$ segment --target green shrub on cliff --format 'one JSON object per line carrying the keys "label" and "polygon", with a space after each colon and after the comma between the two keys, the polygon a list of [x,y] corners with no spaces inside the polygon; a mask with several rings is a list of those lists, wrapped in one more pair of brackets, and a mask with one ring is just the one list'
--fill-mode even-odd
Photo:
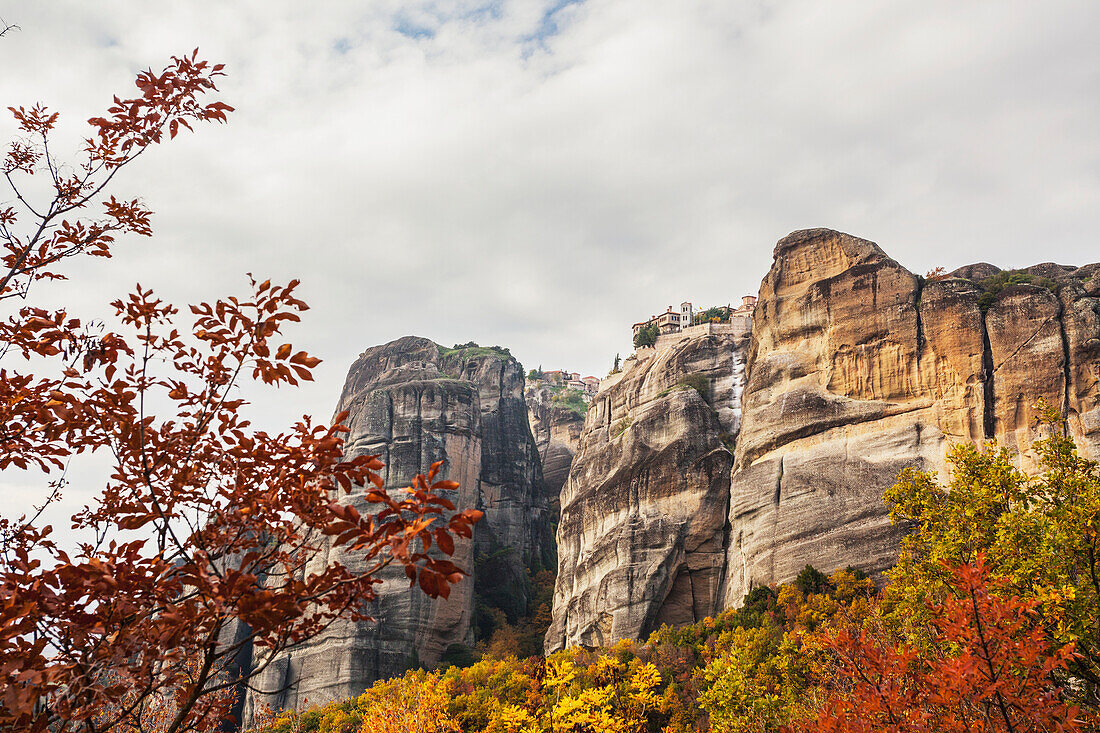
{"label": "green shrub on cliff", "polygon": [[710,383],[708,378],[703,373],[695,373],[684,377],[677,384],[672,387],[667,388],[657,393],[658,398],[663,397],[674,391],[688,390],[691,389],[695,390],[705,402],[710,403]]}
{"label": "green shrub on cliff", "polygon": [[1057,294],[1058,289],[1058,283],[1052,279],[1044,277],[1040,277],[1018,270],[1006,270],[977,282],[984,291],[980,297],[978,303],[982,312],[986,312],[996,299],[997,295],[1006,287],[1019,284],[1028,284],[1045,288]]}
{"label": "green shrub on cliff", "polygon": [[583,393],[575,389],[564,389],[551,397],[551,406],[565,408],[579,415],[585,415],[588,409],[588,405],[584,400]]}
{"label": "green shrub on cliff", "polygon": [[684,377],[679,381],[678,386],[684,389],[694,389],[709,405],[710,381],[703,373],[694,373]]}

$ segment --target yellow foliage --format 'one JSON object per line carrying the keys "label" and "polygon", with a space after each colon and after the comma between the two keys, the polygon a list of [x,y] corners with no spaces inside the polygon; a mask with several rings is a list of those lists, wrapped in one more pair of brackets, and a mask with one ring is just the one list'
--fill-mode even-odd
{"label": "yellow foliage", "polygon": [[1069,673],[1079,680],[1080,699],[1091,706],[1100,696],[1100,638],[1097,634],[1097,609],[1100,605],[1100,549],[1100,465],[1080,457],[1057,412],[1038,405],[1053,433],[1033,446],[1041,461],[1042,474],[1027,476],[1013,465],[1014,455],[988,444],[982,450],[968,444],[956,445],[947,456],[953,467],[948,485],[942,486],[932,474],[907,469],[885,496],[893,520],[916,527],[905,540],[883,603],[889,620],[922,649],[929,645],[927,599],[939,599],[949,592],[948,567],[974,561],[982,552],[994,576],[1009,580],[1012,593],[1037,602],[1045,625],[1059,644],[1074,643],[1077,651]]}
{"label": "yellow foliage", "polygon": [[319,733],[351,733],[359,724],[359,717],[340,707],[336,707],[330,710],[325,710],[322,715],[320,720],[318,729]]}
{"label": "yellow foliage", "polygon": [[578,669],[575,658],[547,659],[544,687],[553,695],[554,701],[548,713],[543,715],[542,730],[560,733],[629,733],[644,729],[650,713],[658,707],[660,699],[656,692],[662,682],[661,674],[655,665],[634,659],[628,664],[609,654],[601,654],[583,670]]}
{"label": "yellow foliage", "polygon": [[496,718],[487,730],[494,733],[539,733],[538,721],[526,709],[513,705],[502,705]]}
{"label": "yellow foliage", "polygon": [[460,729],[447,712],[448,693],[438,674],[410,673],[402,677],[378,683],[358,697],[357,705],[362,715],[361,733],[461,733]]}
{"label": "yellow foliage", "polygon": [[785,633],[776,628],[736,629],[732,634],[729,651],[706,666],[700,673],[706,684],[699,701],[710,717],[711,729],[717,733],[743,733],[778,730],[779,726],[798,717],[807,684],[809,662],[795,639],[797,635]]}

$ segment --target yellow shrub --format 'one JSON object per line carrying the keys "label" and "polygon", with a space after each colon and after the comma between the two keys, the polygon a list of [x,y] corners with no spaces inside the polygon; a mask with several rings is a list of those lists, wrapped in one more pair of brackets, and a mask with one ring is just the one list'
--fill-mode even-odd
{"label": "yellow shrub", "polygon": [[405,676],[377,683],[358,698],[357,705],[362,715],[361,733],[461,733],[456,723],[451,719],[446,710],[449,695],[438,674],[410,673]]}

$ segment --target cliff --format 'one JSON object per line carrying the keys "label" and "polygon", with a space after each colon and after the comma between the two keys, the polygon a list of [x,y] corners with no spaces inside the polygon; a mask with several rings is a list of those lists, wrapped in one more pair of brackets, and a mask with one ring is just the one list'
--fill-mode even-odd
{"label": "cliff", "polygon": [[[1016,452],[1021,467],[1034,468],[1030,444],[1039,437],[1033,406],[1040,397],[1061,409],[1084,456],[1100,457],[1100,264],[1077,268],[1048,263],[1009,273],[983,262],[928,281],[908,271],[871,242],[832,230],[797,231],[776,244],[773,265],[761,283],[749,341],[718,335],[690,335],[656,350],[640,349],[617,382],[606,384],[589,411],[563,494],[558,532],[559,570],[548,650],[571,644],[610,644],[622,638],[643,636],[662,623],[686,623],[740,603],[752,586],[792,580],[807,563],[825,570],[850,566],[876,574],[894,564],[902,529],[890,524],[882,496],[904,466],[946,472],[945,453],[952,442],[994,440]],[[702,375],[701,389],[676,389],[691,375]]]}
{"label": "cliff", "polygon": [[547,651],[573,644],[602,645],[624,637],[643,635],[663,623],[689,623],[711,613],[720,597],[725,551],[725,527],[732,455],[729,449],[739,424],[739,366],[747,349],[747,339],[730,334],[692,336],[661,350],[645,349],[625,362],[622,378],[596,395],[586,417],[578,451],[561,494],[561,516],[557,534],[559,560],[552,623],[545,640]]}
{"label": "cliff", "polygon": [[[253,686],[274,691],[292,685],[283,692],[261,699],[277,708],[299,707],[307,698],[313,703],[356,695],[376,679],[397,674],[416,664],[436,665],[454,645],[473,646],[476,605],[499,608],[514,620],[527,606],[526,566],[551,566],[554,560],[548,497],[545,491],[536,447],[528,426],[522,367],[503,350],[482,348],[445,349],[425,338],[408,337],[366,350],[351,367],[336,411],[349,410],[346,455],[378,454],[386,466],[382,474],[387,490],[399,490],[435,461],[444,460],[443,475],[461,486],[447,495],[458,507],[482,509],[485,513],[472,541],[457,539],[454,561],[474,576],[454,586],[449,600],[432,600],[410,585],[401,568],[385,569],[370,623],[337,622],[315,639],[273,660]],[[348,499],[365,514],[371,507],[354,492]],[[261,696],[251,695],[246,701],[245,724]],[[352,556],[338,558],[352,569],[358,564]],[[342,549],[321,554],[326,561]]]}
{"label": "cliff", "polygon": [[1020,454],[1020,465],[1033,468],[1030,446],[1037,437],[1032,406],[1039,397],[1062,409],[1084,455],[1100,456],[1100,407],[1096,373],[1100,353],[1100,303],[1092,277],[1097,265],[1080,269],[1044,264],[999,279],[1000,270],[985,263],[960,269],[954,276],[927,282],[906,270],[871,242],[829,230],[794,232],[776,245],[773,266],[762,283],[756,308],[743,407],[744,419],[731,480],[729,552],[724,606],[737,605],[753,585],[790,580],[807,562],[826,570],[847,565],[879,572],[893,563],[901,529],[890,525],[881,495],[905,465],[945,472],[944,454],[950,442],[994,440]]}
{"label": "cliff", "polygon": [[[474,574],[443,603],[409,588],[403,572],[386,571],[370,624],[337,623],[312,642],[273,660],[255,686],[274,691],[301,680],[266,701],[282,708],[356,694],[372,681],[418,664],[433,666],[473,643],[480,615],[495,607],[515,621],[527,609],[527,567],[550,567],[556,560],[550,532],[560,502],[556,559],[558,571],[547,651],[570,645],[606,645],[627,637],[643,637],[662,624],[687,624],[739,603],[752,586],[789,581],[808,563],[827,571],[848,565],[876,574],[894,563],[901,529],[890,525],[881,495],[906,465],[946,472],[945,452],[952,442],[995,440],[1015,452],[1022,467],[1034,468],[1030,445],[1038,436],[1033,406],[1039,397],[1058,407],[1085,457],[1100,458],[1100,263],[1077,268],[1048,263],[1013,272],[983,262],[926,280],[906,270],[873,243],[828,229],[795,232],[776,244],[772,267],[761,283],[750,334],[727,326],[696,327],[627,358],[622,372],[605,381],[583,419],[535,390],[525,395],[521,367],[503,349],[447,348],[413,336],[365,351],[351,368],[338,408],[350,410],[347,454],[380,454],[387,488],[398,489],[436,460],[445,460],[445,475],[461,484],[451,501],[487,512],[472,541],[457,542],[456,561]],[[245,722],[259,699],[246,699]]]}
{"label": "cliff", "polygon": [[528,409],[528,417],[540,459],[546,490],[555,506],[566,481],[574,457],[579,447],[581,433],[585,417],[572,409],[554,404],[551,389],[543,388],[528,388],[525,397]]}

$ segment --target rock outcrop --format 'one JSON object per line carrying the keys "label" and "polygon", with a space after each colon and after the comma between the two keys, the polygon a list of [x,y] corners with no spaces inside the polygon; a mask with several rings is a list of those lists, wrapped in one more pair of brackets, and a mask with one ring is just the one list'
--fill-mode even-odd
{"label": "rock outcrop", "polygon": [[753,585],[791,580],[808,562],[825,570],[848,565],[877,572],[893,564],[901,529],[890,525],[881,496],[903,466],[945,471],[944,453],[950,442],[993,439],[1019,453],[1022,467],[1033,467],[1030,445],[1038,436],[1033,405],[1039,397],[1062,409],[1084,455],[1100,456],[1100,395],[1096,369],[1100,356],[1100,306],[1091,277],[1098,267],[1069,268],[1047,263],[995,282],[1001,270],[985,263],[962,268],[946,278],[926,282],[891,260],[876,244],[827,229],[795,232],[776,245],[773,267],[763,281],[756,307],[748,379],[743,399],[744,420],[731,481],[730,530],[725,606],[736,606]]}
{"label": "rock outcrop", "polygon": [[[1077,268],[1046,263],[1010,273],[983,262],[925,280],[906,270],[873,243],[828,229],[797,231],[779,242],[756,304],[750,344],[722,336],[687,337],[660,350],[640,349],[617,382],[607,379],[589,411],[562,498],[558,533],[559,569],[548,649],[574,644],[608,644],[622,638],[643,636],[660,623],[686,623],[739,603],[754,585],[791,581],[807,563],[825,570],[850,566],[876,574],[894,564],[902,529],[891,524],[881,496],[907,465],[946,474],[945,454],[951,443],[994,440],[1016,452],[1021,468],[1035,468],[1030,445],[1041,436],[1033,406],[1040,398],[1061,409],[1083,455],[1100,459],[1100,264]],[[702,374],[706,396],[676,386],[692,374]]]}
{"label": "rock outcrop", "polygon": [[[473,541],[457,540],[454,561],[474,575],[453,587],[449,601],[433,600],[410,586],[401,568],[385,569],[370,623],[337,622],[315,639],[274,659],[254,686],[260,689],[286,690],[263,700],[277,708],[290,708],[359,694],[376,679],[400,673],[415,664],[436,665],[452,645],[472,646],[475,600],[503,610],[513,618],[527,610],[527,565],[551,566],[554,560],[550,512],[536,448],[528,426],[522,367],[502,349],[470,348],[445,349],[424,338],[408,337],[365,351],[351,367],[337,411],[349,410],[346,455],[378,454],[386,466],[382,474],[387,490],[401,490],[416,473],[426,472],[434,461],[444,460],[443,476],[458,482],[459,488],[448,496],[458,507],[484,509],[486,518],[476,526]],[[354,569],[357,561],[334,549],[320,559],[338,559]],[[348,499],[365,514],[371,507],[354,492]],[[259,699],[252,695],[246,702],[245,723]]]}
{"label": "rock outcrop", "polygon": [[[790,581],[808,563],[827,571],[849,565],[875,574],[894,564],[901,530],[889,522],[881,495],[907,465],[946,473],[945,453],[951,443],[995,440],[1016,452],[1022,468],[1034,468],[1030,446],[1039,435],[1033,405],[1040,398],[1061,409],[1083,455],[1100,460],[1100,264],[1077,268],[1048,263],[1009,273],[983,262],[925,280],[906,270],[873,243],[828,229],[795,232],[776,244],[773,266],[761,284],[750,334],[727,326],[696,327],[627,358],[622,372],[603,382],[584,419],[538,394],[525,395],[522,368],[503,349],[447,348],[412,336],[364,352],[350,370],[338,410],[349,410],[348,455],[380,454],[387,488],[398,489],[437,459],[445,461],[445,475],[460,483],[451,501],[487,512],[471,541],[457,542],[456,561],[474,574],[442,603],[411,589],[401,570],[386,570],[370,623],[337,623],[312,642],[270,661],[256,687],[284,691],[265,700],[279,708],[355,695],[375,679],[400,672],[414,664],[435,665],[457,646],[471,646],[478,607],[497,607],[514,620],[527,610],[527,568],[559,567],[547,651],[570,645],[605,645],[646,634],[663,624],[685,624],[738,604],[753,586]],[[550,533],[561,491],[556,553]],[[259,699],[245,699],[245,723]]]}
{"label": "rock outcrop", "polygon": [[566,482],[573,459],[579,447],[581,433],[584,423],[584,416],[570,408],[553,404],[553,393],[548,387],[528,388],[526,395],[529,421],[538,451],[547,492],[555,505]]}
{"label": "rock outcrop", "polygon": [[733,439],[739,424],[740,373],[748,338],[731,334],[690,336],[663,350],[644,349],[626,361],[621,379],[600,391],[589,408],[579,448],[561,496],[561,515],[557,536],[559,559],[552,624],[546,638],[547,651],[574,644],[598,645],[645,634],[663,623],[687,624],[712,612],[720,597],[725,553],[725,529]]}

